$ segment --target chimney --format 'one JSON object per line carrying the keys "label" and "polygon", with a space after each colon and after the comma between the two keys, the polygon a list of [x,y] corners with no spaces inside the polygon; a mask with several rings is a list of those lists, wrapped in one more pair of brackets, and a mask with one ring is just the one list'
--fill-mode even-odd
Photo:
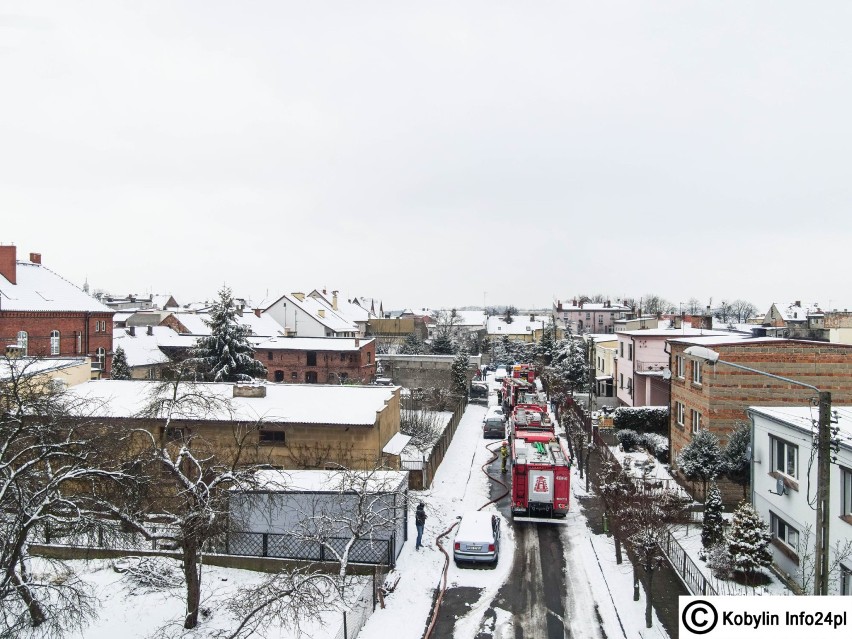
{"label": "chimney", "polygon": [[334,290],[336,291],[332,291],[332,307],[334,311],[338,311],[338,291]]}
{"label": "chimney", "polygon": [[135,337],[135,329],[136,327],[131,325],[129,328],[129,334],[131,337]]}
{"label": "chimney", "polygon": [[16,245],[0,246],[0,275],[4,276],[12,285],[16,284]]}
{"label": "chimney", "polygon": [[305,297],[304,293],[300,292],[293,292],[292,295],[295,298],[300,301],[304,301],[304,297]]}
{"label": "chimney", "polygon": [[535,316],[534,314],[530,314],[529,319],[532,322],[536,321],[535,320]]}
{"label": "chimney", "polygon": [[41,254],[39,253],[35,253],[31,252],[30,255],[30,262],[41,265]]}
{"label": "chimney", "polygon": [[153,326],[151,325],[147,325],[147,335],[152,336],[153,334]]}
{"label": "chimney", "polygon": [[801,306],[801,302],[800,300],[796,300],[794,303],[794,306],[800,307]]}
{"label": "chimney", "polygon": [[252,398],[261,398],[266,397],[266,387],[263,383],[250,384],[236,383],[233,387],[233,397]]}
{"label": "chimney", "polygon": [[356,348],[360,348],[360,338],[356,337],[355,339],[354,337],[354,344]]}
{"label": "chimney", "polygon": [[258,318],[262,316],[261,315],[262,309],[258,308],[254,308],[254,313]]}
{"label": "chimney", "polygon": [[243,308],[242,306],[238,306],[236,309],[236,312],[237,316],[242,317],[243,315]]}

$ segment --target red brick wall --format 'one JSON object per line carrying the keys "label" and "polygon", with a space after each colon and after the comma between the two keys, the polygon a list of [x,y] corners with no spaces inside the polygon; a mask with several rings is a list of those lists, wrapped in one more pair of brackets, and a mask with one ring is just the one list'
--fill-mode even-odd
{"label": "red brick wall", "polygon": [[[737,422],[748,422],[746,407],[753,405],[807,405],[817,394],[813,390],[721,364],[714,366],[704,364],[702,386],[691,384],[693,362],[687,359],[684,379],[672,378],[670,435],[673,462],[679,452],[691,439],[690,408],[701,411],[703,427],[717,434],[724,444]],[[806,383],[832,393],[833,404],[852,403],[852,345],[786,340],[751,344],[713,346],[722,359]],[[676,404],[678,400],[686,406],[685,426],[682,430],[676,423]],[[689,344],[671,343],[672,371],[675,359]]]}
{"label": "red brick wall", "polygon": [[[307,372],[316,372],[316,383],[323,384],[329,383],[334,384],[340,383],[341,374],[345,374],[349,382],[368,383],[373,379],[376,364],[375,341],[371,340],[357,351],[315,351],[284,349],[257,349],[254,356],[268,368],[268,381],[276,381],[276,371],[281,371],[284,383],[305,383]],[[316,352],[316,366],[308,366],[308,352]]]}
{"label": "red brick wall", "polygon": [[[113,325],[113,312],[83,313],[0,311],[0,339],[3,346],[17,343],[17,333],[25,330],[28,334],[28,354],[32,356],[50,356],[50,333],[54,330],[60,331],[60,349],[59,356],[90,356],[94,362],[96,351],[100,347],[106,351],[105,366],[105,377],[111,369]],[[106,325],[104,331],[97,330],[96,322],[102,322]],[[78,350],[78,333],[80,337],[80,350]]]}

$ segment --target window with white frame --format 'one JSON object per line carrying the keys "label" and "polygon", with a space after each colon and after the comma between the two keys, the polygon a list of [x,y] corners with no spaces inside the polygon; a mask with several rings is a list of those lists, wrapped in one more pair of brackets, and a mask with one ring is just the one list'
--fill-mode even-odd
{"label": "window with white frame", "polygon": [[685,405],[680,402],[676,402],[676,422],[680,427],[684,426],[685,412]]}
{"label": "window with white frame", "polygon": [[772,452],[772,470],[794,478],[798,478],[798,446],[787,441],[770,435],[770,440]]}
{"label": "window with white frame", "polygon": [[25,331],[19,331],[17,334],[17,346],[20,352],[20,355],[25,356],[28,354],[28,333]]}
{"label": "window with white frame", "polygon": [[842,496],[841,513],[843,516],[852,517],[852,469],[841,467],[841,492]]}
{"label": "window with white frame", "polygon": [[852,596],[852,568],[842,565],[841,564],[840,595],[848,596]]}
{"label": "window with white frame", "polygon": [[106,353],[104,347],[99,347],[96,351],[96,367],[103,370],[105,366],[105,357]]}
{"label": "window with white frame", "polygon": [[685,361],[683,356],[678,355],[675,359],[675,363],[676,375],[679,378],[683,379],[685,374]]}
{"label": "window with white frame", "polygon": [[50,332],[50,355],[60,355],[60,333],[57,329]]}
{"label": "window with white frame", "polygon": [[692,383],[699,385],[702,383],[702,369],[701,362],[697,361],[693,361],[693,370]]}
{"label": "window with white frame", "polygon": [[772,536],[776,538],[792,549],[794,552],[798,552],[799,535],[799,531],[782,518],[770,511],[770,531]]}
{"label": "window with white frame", "polygon": [[698,433],[701,428],[701,413],[695,409],[691,409],[691,423],[692,433]]}

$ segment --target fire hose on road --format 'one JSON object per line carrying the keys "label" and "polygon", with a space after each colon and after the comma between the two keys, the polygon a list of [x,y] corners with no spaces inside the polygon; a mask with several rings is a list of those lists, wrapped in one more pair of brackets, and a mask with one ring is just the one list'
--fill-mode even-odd
{"label": "fire hose on road", "polygon": [[[448,570],[450,558],[449,554],[442,545],[441,540],[449,535],[459,522],[456,521],[436,538],[436,543],[439,549],[444,554],[444,564],[442,572],[439,591],[435,603],[430,621],[425,633],[424,639],[430,639],[439,615],[441,605],[446,591]],[[497,503],[508,495],[511,489],[506,483],[488,473],[487,467],[494,462],[498,458],[498,454],[493,447],[497,445],[496,442],[487,446],[488,450],[492,453],[492,457],[481,466],[481,470],[492,481],[502,486],[505,490],[499,495],[483,504],[478,510],[482,510],[488,506]]]}

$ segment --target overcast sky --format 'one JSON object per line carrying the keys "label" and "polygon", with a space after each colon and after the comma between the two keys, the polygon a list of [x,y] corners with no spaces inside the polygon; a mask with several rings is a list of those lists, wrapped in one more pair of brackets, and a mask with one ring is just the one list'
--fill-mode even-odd
{"label": "overcast sky", "polygon": [[117,293],[172,292],[180,303],[210,297],[224,283],[258,303],[283,293],[325,287],[385,300],[385,308],[490,304],[541,306],[582,292],[638,297],[652,292],[672,301],[746,298],[761,306],[796,299],[852,309],[852,221],[852,5],[848,1],[614,2],[242,2],[15,2],[0,2],[0,241],[43,254],[43,263],[74,282]]}

